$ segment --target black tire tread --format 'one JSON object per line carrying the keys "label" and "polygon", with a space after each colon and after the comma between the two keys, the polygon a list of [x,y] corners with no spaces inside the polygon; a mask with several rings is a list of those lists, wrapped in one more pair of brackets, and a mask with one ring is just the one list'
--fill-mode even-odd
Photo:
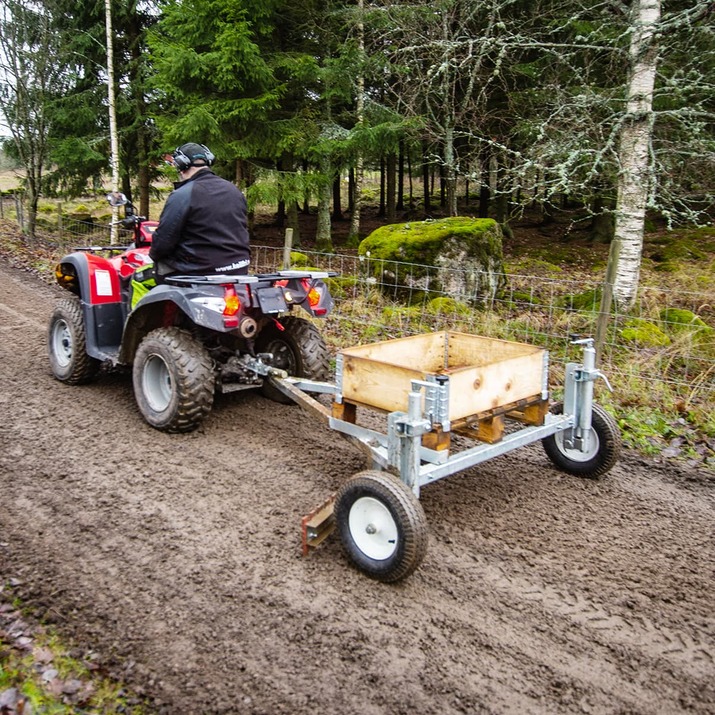
{"label": "black tire tread", "polygon": [[[273,324],[266,326],[259,335],[256,341],[256,351],[261,352],[268,352],[267,348],[274,340],[282,341],[292,350],[296,364],[296,368],[294,376],[318,381],[327,380],[330,372],[330,355],[322,335],[317,327],[306,319],[293,316],[289,316],[281,319],[283,332]],[[267,382],[262,387],[263,394],[270,399],[287,404],[293,401]]]}
{"label": "black tire tread", "polygon": [[[135,356],[134,386],[137,403],[146,421],[152,426],[163,431],[174,433],[185,433],[195,430],[210,412],[213,405],[215,385],[213,363],[206,349],[188,332],[176,327],[165,327],[154,330],[143,339]],[[178,402],[174,412],[167,421],[157,422],[147,412],[149,406],[144,406],[140,388],[140,382],[137,370],[141,368],[143,359],[149,352],[162,348],[167,350],[176,369],[174,380],[178,396]]]}
{"label": "black tire tread", "polygon": [[[53,374],[57,379],[70,385],[79,385],[92,381],[97,374],[101,365],[101,361],[88,355],[86,349],[86,329],[80,300],[78,296],[72,295],[61,300],[56,307],[51,317],[48,329],[48,347],[50,363]],[[73,334],[73,350],[70,368],[68,374],[63,374],[55,364],[53,357],[53,334],[55,323],[60,319],[64,320],[70,327]]]}
{"label": "black tire tread", "polygon": [[[428,546],[428,532],[426,519],[422,506],[409,487],[395,477],[379,471],[365,471],[359,473],[343,484],[336,494],[335,505],[335,518],[345,552],[357,567],[376,580],[388,583],[394,583],[410,575],[423,562]],[[397,522],[400,533],[400,545],[397,552],[386,563],[376,562],[366,557],[355,545],[349,531],[348,519],[351,506],[361,496],[373,496],[383,502],[393,514]]]}
{"label": "black tire tread", "polygon": [[[553,435],[542,440],[542,445],[545,452],[554,465],[566,472],[583,478],[596,479],[610,471],[619,459],[622,442],[619,428],[613,417],[598,404],[592,404],[592,429],[598,434],[599,442],[599,451],[592,459],[586,462],[580,462],[569,459],[560,449]],[[555,414],[563,414],[563,403],[556,403],[551,410]]]}

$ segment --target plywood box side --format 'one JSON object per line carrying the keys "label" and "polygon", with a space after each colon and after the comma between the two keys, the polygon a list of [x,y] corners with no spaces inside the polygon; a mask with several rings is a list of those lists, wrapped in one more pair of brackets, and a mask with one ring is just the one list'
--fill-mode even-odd
{"label": "plywood box side", "polygon": [[346,400],[353,401],[390,412],[407,410],[408,398],[412,379],[424,379],[423,373],[413,369],[358,357],[345,355],[343,365],[342,394]]}
{"label": "plywood box side", "polygon": [[541,348],[522,343],[452,332],[447,335],[449,350],[449,364],[463,363],[475,365],[486,365],[507,359],[544,352]]}
{"label": "plywood box side", "polygon": [[450,376],[449,419],[455,420],[496,409],[504,405],[541,394],[542,386],[542,356],[536,353],[532,355],[526,355],[478,367],[468,368],[456,372]]}
{"label": "plywood box side", "polygon": [[341,351],[344,358],[355,357],[403,366],[416,370],[432,372],[441,369],[444,363],[445,343],[446,332],[439,332],[413,336],[348,348]]}
{"label": "plywood box side", "polygon": [[[530,345],[454,332],[439,332],[397,339],[343,350],[343,373],[342,392],[345,399],[387,411],[406,411],[411,380],[424,380],[427,375],[446,372],[450,378],[449,419],[454,420],[489,411],[514,402],[540,395],[543,383],[544,350]],[[447,370],[444,370],[446,346],[448,350]]]}

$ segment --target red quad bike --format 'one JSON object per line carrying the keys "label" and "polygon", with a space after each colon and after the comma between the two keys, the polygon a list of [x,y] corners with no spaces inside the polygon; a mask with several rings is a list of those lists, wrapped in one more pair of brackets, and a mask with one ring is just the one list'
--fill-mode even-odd
{"label": "red quad bike", "polygon": [[280,402],[292,402],[267,380],[272,375],[291,375],[319,381],[329,378],[329,353],[316,325],[294,313],[300,307],[311,317],[325,317],[334,303],[324,279],[337,274],[317,271],[289,271],[241,276],[171,276],[164,284],[148,289],[141,280],[151,262],[148,252],[157,223],[137,215],[124,195],[109,195],[111,205],[125,205],[125,218],[117,223],[133,232],[133,243],[128,247],[82,247],[62,258],[56,269],[57,282],[71,294],[59,303],[51,316],[48,333],[49,362],[56,379],[74,385],[91,381],[104,363],[114,367],[132,367],[134,392],[139,409],[149,425],[167,432],[187,432],[195,429],[210,412],[216,391],[226,392],[259,387],[267,397]]}

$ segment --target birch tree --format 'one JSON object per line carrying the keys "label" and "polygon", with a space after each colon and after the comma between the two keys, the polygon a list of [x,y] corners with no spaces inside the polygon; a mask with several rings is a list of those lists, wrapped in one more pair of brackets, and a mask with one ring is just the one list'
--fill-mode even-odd
{"label": "birch tree", "polygon": [[[105,0],[106,55],[107,61],[107,90],[111,152],[110,156],[111,176],[111,191],[115,193],[119,192],[119,149],[117,127],[115,92],[115,81],[113,51],[113,30],[111,8],[111,0]],[[118,233],[117,219],[118,215],[118,206],[112,204],[112,219],[110,243],[116,244]]]}
{"label": "birch tree", "polygon": [[60,93],[64,78],[62,69],[54,60],[58,54],[55,36],[50,27],[50,19],[42,6],[11,0],[1,0],[0,9],[0,110],[9,129],[19,159],[26,172],[25,184],[28,219],[26,230],[31,239],[35,236],[37,207],[42,188],[43,173],[49,157],[52,101]]}
{"label": "birch tree", "polygon": [[628,309],[634,302],[638,285],[641,263],[645,216],[648,199],[653,187],[652,163],[650,157],[650,151],[654,118],[652,107],[659,47],[653,38],[661,12],[661,0],[636,0],[633,5],[632,34],[629,54],[631,65],[627,94],[626,111],[621,131],[619,153],[620,166],[616,212],[615,235],[612,245],[611,258],[616,264],[613,291],[614,298],[621,308]]}

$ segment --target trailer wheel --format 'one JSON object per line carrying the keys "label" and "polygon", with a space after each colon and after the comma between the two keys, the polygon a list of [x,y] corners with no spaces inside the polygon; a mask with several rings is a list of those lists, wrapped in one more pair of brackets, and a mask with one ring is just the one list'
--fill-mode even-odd
{"label": "trailer wheel", "polygon": [[[567,447],[565,441],[570,435],[571,429],[563,430],[542,440],[542,444],[547,455],[556,466],[564,471],[576,476],[595,479],[608,472],[617,462],[621,447],[621,439],[619,429],[614,419],[599,405],[593,404],[592,409],[592,423],[589,444],[589,450],[585,452]],[[554,414],[563,414],[563,404],[557,403],[552,410]]]}
{"label": "trailer wheel", "polygon": [[[329,373],[329,353],[321,333],[315,325],[305,319],[291,316],[281,320],[283,331],[273,322],[262,329],[256,341],[257,352],[269,353],[273,355],[272,366],[286,371],[289,375],[314,380],[327,380]],[[293,401],[266,380],[262,388],[263,394],[271,400],[289,405]]]}
{"label": "trailer wheel", "polygon": [[188,432],[196,429],[212,408],[215,384],[212,362],[207,351],[187,332],[175,327],[155,329],[143,339],[135,355],[133,367],[133,381],[135,397],[139,408],[147,423],[159,430],[170,432]]}
{"label": "trailer wheel", "polygon": [[421,563],[426,553],[428,536],[425,514],[419,501],[405,484],[395,478],[381,472],[367,471],[358,474],[343,485],[336,495],[334,514],[337,526],[343,546],[348,556],[357,567],[371,577],[384,582],[396,582],[411,574]]}
{"label": "trailer wheel", "polygon": [[86,351],[86,332],[80,300],[76,295],[64,299],[58,304],[51,317],[48,329],[48,350],[51,369],[53,374],[58,380],[74,385],[90,382],[96,375],[102,362],[88,355]]}

